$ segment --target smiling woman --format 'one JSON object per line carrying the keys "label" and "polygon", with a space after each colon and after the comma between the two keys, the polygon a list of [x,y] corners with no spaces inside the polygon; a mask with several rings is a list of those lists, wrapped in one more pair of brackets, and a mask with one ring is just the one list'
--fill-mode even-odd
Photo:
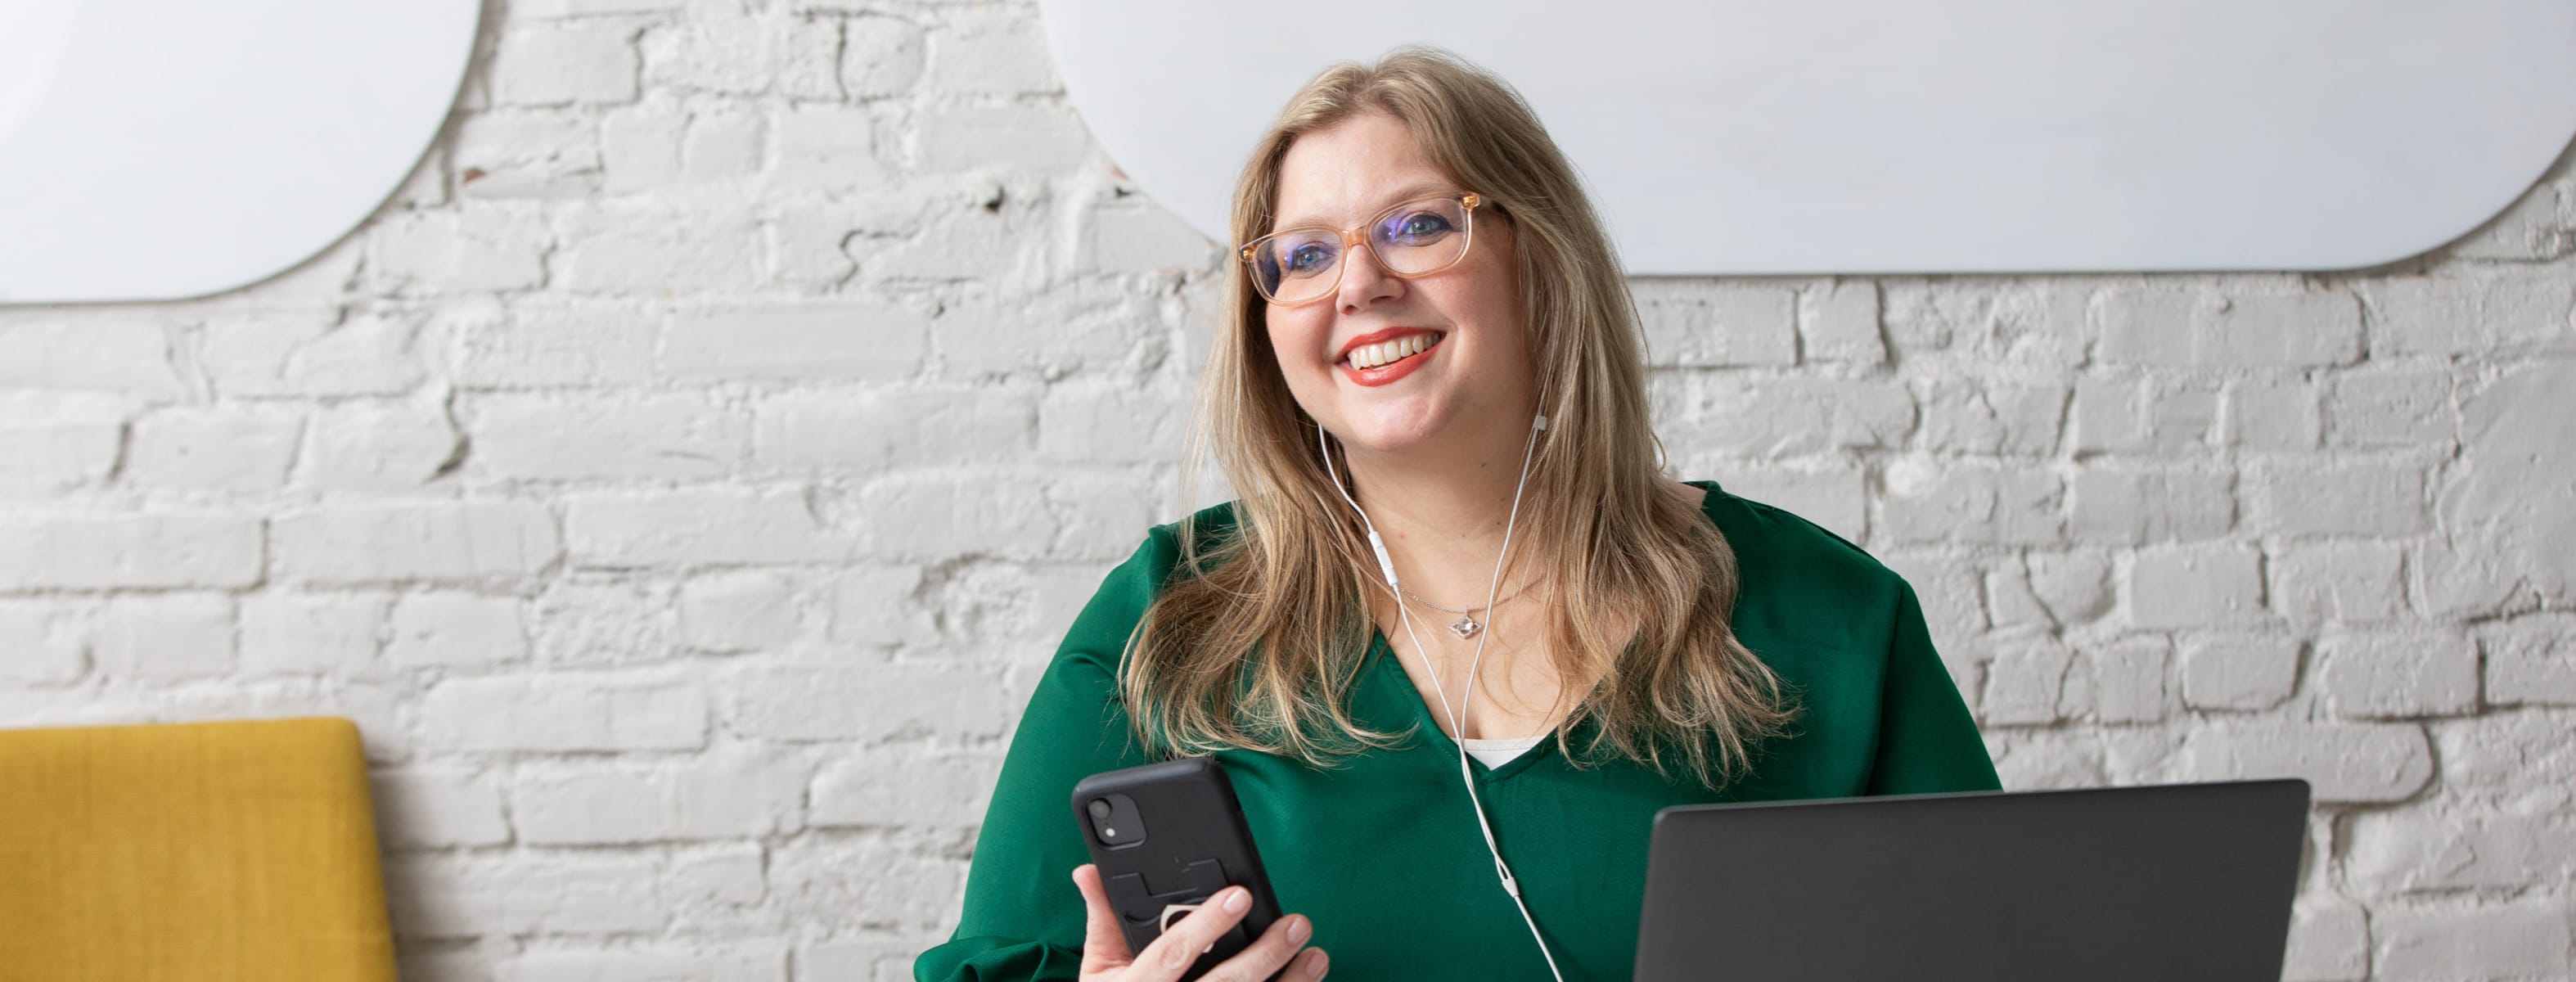
{"label": "smiling woman", "polygon": [[[1240,915],[1206,904],[1144,951],[1129,951],[1064,802],[1083,776],[1175,756],[1212,756],[1232,779],[1286,916],[1213,977],[1321,976],[1330,962],[1368,978],[1628,978],[1653,813],[1671,804],[1996,788],[1995,772],[1903,581],[1857,548],[1786,512],[1664,474],[1648,420],[1635,314],[1613,251],[1571,168],[1526,105],[1498,80],[1434,51],[1327,70],[1294,97],[1245,170],[1236,195],[1234,295],[1204,376],[1198,433],[1241,498],[1153,531],[1083,611],[1030,700],[985,818],[956,935],[916,961],[918,979],[1173,979]],[[1072,871],[1083,905],[1055,878]],[[1451,629],[1416,630],[1416,612]]]}
{"label": "smiling woman", "polygon": [[[1375,469],[1384,454],[1418,451],[1456,416],[1469,419],[1477,434],[1451,431],[1447,448],[1512,455],[1535,407],[1529,331],[1524,328],[1513,224],[1433,160],[1408,123],[1383,110],[1361,111],[1278,144],[1273,161],[1245,185],[1277,184],[1259,191],[1258,215],[1275,213],[1271,231],[1247,245],[1252,284],[1267,302],[1260,316],[1277,373],[1304,414],[1353,448],[1355,469]],[[1262,257],[1279,252],[1265,243],[1315,241],[1319,236],[1360,246],[1333,252],[1305,245],[1312,269],[1277,289],[1266,287]],[[1488,219],[1480,242],[1475,219],[1481,209]],[[1209,406],[1210,419],[1223,419],[1228,406]],[[1259,221],[1238,225],[1238,235],[1259,230]],[[1353,232],[1329,231],[1346,223],[1358,226]]]}

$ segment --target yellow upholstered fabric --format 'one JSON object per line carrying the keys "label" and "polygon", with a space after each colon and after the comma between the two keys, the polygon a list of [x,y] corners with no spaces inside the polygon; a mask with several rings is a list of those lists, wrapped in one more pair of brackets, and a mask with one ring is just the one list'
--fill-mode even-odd
{"label": "yellow upholstered fabric", "polygon": [[344,719],[287,720],[0,731],[0,982],[361,980],[392,982],[392,950],[365,766],[356,727]]}

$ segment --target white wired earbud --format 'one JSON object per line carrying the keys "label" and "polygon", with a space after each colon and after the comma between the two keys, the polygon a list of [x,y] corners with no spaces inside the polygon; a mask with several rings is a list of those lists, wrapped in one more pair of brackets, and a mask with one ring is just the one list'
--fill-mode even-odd
{"label": "white wired earbud", "polygon": [[[1464,716],[1472,697],[1485,646],[1493,631],[1480,633],[1460,703],[1453,711],[1428,653],[1411,626],[1393,562],[1371,520],[1351,496],[1334,467],[1326,432],[1317,424],[1319,446],[1333,486],[1362,519],[1367,538],[1386,583],[1395,596],[1400,622],[1422,661],[1444,714],[1449,717],[1459,750],[1460,773],[1501,884],[1515,904],[1556,981],[1563,982],[1562,974],[1525,903],[1515,877],[1501,856],[1488,819],[1483,810],[1464,743]],[[1548,428],[1547,416],[1537,415],[1526,440],[1523,461],[1496,566],[1489,584],[1488,611],[1496,599],[1538,434]]]}

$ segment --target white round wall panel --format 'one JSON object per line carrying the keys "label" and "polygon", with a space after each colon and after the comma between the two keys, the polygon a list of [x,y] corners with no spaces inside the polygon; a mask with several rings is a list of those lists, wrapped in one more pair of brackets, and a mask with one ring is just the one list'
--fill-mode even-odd
{"label": "white round wall panel", "polygon": [[1371,60],[1401,43],[1435,43],[1493,70],[1522,90],[1586,177],[1631,270],[1642,275],[2133,270],[2340,269],[2380,264],[2431,249],[2484,223],[2525,192],[2576,135],[2576,4],[2561,0],[2264,0],[1957,0],[1608,2],[1314,0],[1286,6],[1151,0],[1041,0],[1045,30],[1072,100],[1108,153],[1145,191],[1213,239],[1223,239],[1230,188],[1253,142],[1299,84],[1333,61]]}
{"label": "white round wall panel", "polygon": [[480,16],[479,0],[223,0],[0,0],[0,303],[157,300],[202,296],[265,279],[313,256],[362,222],[400,185],[438,134],[470,61]]}

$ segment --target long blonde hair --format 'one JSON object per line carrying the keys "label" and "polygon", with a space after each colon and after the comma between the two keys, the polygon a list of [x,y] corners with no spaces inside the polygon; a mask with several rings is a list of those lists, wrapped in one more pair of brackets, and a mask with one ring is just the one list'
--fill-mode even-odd
{"label": "long blonde hair", "polygon": [[[1533,592],[1555,613],[1542,634],[1564,684],[1556,711],[1580,697],[1555,734],[1567,757],[1582,763],[1613,753],[1671,775],[1674,766],[1714,788],[1743,773],[1760,741],[1780,733],[1793,716],[1776,675],[1738,641],[1728,622],[1740,585],[1733,549],[1698,510],[1665,490],[1649,418],[1636,314],[1614,251],[1574,172],[1531,110],[1508,85],[1440,51],[1408,47],[1371,66],[1346,63],[1322,72],[1291,99],[1246,166],[1234,197],[1231,232],[1242,243],[1270,231],[1282,160],[1295,139],[1365,112],[1384,112],[1403,122],[1449,179],[1491,201],[1513,226],[1528,344],[1549,426],[1534,450],[1520,540],[1552,559],[1549,574]],[[1131,634],[1120,674],[1121,693],[1145,747],[1182,754],[1241,748],[1297,757],[1313,765],[1404,738],[1360,725],[1348,708],[1371,637],[1366,592],[1376,574],[1357,517],[1338,505],[1310,420],[1294,402],[1267,339],[1265,303],[1235,262],[1224,319],[1207,363],[1192,440],[1196,454],[1214,455],[1237,496],[1230,530],[1181,524],[1181,567]],[[1580,749],[1569,742],[1585,720],[1599,723]]]}

